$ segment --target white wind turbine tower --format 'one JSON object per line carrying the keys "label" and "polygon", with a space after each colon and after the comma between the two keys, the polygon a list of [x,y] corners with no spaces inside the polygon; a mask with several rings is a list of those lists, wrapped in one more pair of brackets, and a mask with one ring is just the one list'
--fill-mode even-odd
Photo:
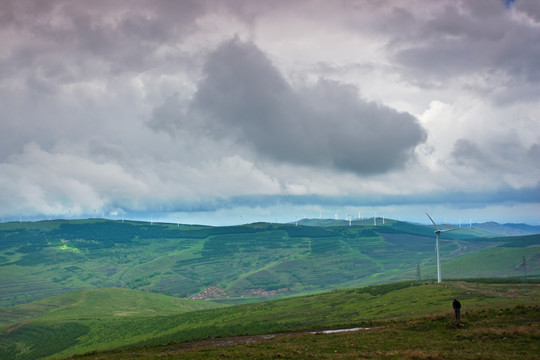
{"label": "white wind turbine tower", "polygon": [[437,227],[437,226],[429,214],[426,211],[426,214],[434,226],[436,230],[435,229],[436,239],[436,251],[437,269],[437,273],[438,283],[442,282],[441,281],[441,277],[440,258],[439,243],[440,237],[440,233],[445,232],[447,232],[457,230],[457,228],[448,229],[440,230]]}

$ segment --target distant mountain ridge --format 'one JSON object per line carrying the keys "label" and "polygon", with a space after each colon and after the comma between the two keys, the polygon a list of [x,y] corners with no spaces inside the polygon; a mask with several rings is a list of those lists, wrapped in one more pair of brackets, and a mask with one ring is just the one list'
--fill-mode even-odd
{"label": "distant mountain ridge", "polygon": [[472,225],[475,227],[495,232],[498,234],[508,236],[516,236],[525,235],[540,234],[540,226],[529,225],[522,223],[519,224],[515,223],[509,223],[501,224],[494,222],[487,222],[483,223],[476,223]]}
{"label": "distant mountain ridge", "polygon": [[[540,234],[540,226],[536,225],[531,225],[523,223],[506,223],[502,224],[491,221],[490,222],[478,223],[448,224],[441,224],[441,226],[445,226],[460,227],[464,229],[471,228],[486,230],[494,236],[515,236]],[[336,219],[305,219],[298,220],[297,224],[305,226],[348,226],[349,221],[344,219],[334,220]],[[351,219],[351,225],[362,225],[367,226],[375,223],[373,218],[366,218],[364,219]],[[380,225],[387,221],[392,222],[396,222],[396,220],[390,219],[383,219],[382,217],[378,217],[375,222]],[[397,221],[400,223],[414,225],[411,223]],[[419,226],[425,226],[420,224],[415,224]],[[295,224],[295,222],[289,224]]]}

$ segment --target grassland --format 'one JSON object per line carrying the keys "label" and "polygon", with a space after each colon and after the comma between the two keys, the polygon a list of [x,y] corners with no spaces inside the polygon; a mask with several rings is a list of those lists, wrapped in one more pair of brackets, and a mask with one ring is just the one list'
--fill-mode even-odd
{"label": "grassland", "polygon": [[[0,307],[22,304],[79,289],[95,289],[110,287],[138,289],[178,297],[190,297],[209,287],[218,287],[228,294],[218,300],[228,303],[238,303],[255,300],[251,293],[266,293],[286,289],[281,295],[302,294],[324,290],[406,280],[416,280],[419,267],[422,279],[435,278],[435,266],[433,228],[390,220],[376,227],[368,222],[356,222],[350,227],[344,222],[329,221],[323,226],[298,226],[283,224],[256,224],[228,227],[212,227],[136,222],[123,222],[94,219],[84,220],[0,224]],[[540,235],[492,238],[493,233],[485,230],[464,228],[447,234],[441,243],[443,277],[510,277],[523,275],[515,269],[524,255],[529,260],[529,276],[540,276]]]}
{"label": "grassland", "polygon": [[[92,304],[102,298],[99,293],[85,292],[60,296],[46,302],[57,306],[48,312],[9,326],[0,334],[0,358],[23,359],[46,358],[60,358],[76,354],[114,349],[124,349],[100,354],[96,353],[86,358],[157,358],[163,356],[176,356],[180,358],[219,358],[221,353],[232,358],[302,357],[309,353],[316,358],[333,358],[339,352],[344,359],[370,355],[376,358],[396,358],[405,357],[430,358],[492,358],[487,351],[496,351],[483,344],[505,340],[493,348],[514,355],[523,353],[515,358],[531,358],[540,345],[540,312],[538,301],[540,286],[532,281],[525,290],[520,283],[503,283],[500,279],[493,284],[486,281],[452,281],[440,284],[405,282],[320,293],[315,295],[213,309],[190,311],[184,306],[170,305],[176,301],[164,296],[155,307],[155,314],[145,310],[138,312],[135,299],[147,296],[133,290],[109,289],[106,309]],[[370,327],[367,332],[322,335],[302,334],[302,332],[355,327]],[[463,303],[463,326],[456,328],[451,321],[451,301],[456,297]],[[217,339],[216,343],[241,343],[243,339],[225,340],[237,336],[246,337],[256,342],[248,345],[216,348],[212,342],[193,344],[194,340]],[[288,333],[260,343],[258,335],[279,334]],[[467,356],[459,357],[463,354],[453,345],[472,351]],[[440,344],[440,349],[430,348],[431,344]],[[429,342],[427,337],[433,338],[434,343]]]}
{"label": "grassland", "polygon": [[[204,339],[300,332],[329,328],[354,327],[388,328],[393,323],[405,332],[412,322],[438,321],[444,331],[450,299],[458,296],[479,318],[498,309],[510,309],[509,317],[519,319],[519,305],[536,320],[527,329],[536,335],[538,286],[533,279],[540,276],[540,235],[493,237],[494,233],[483,229],[463,229],[446,234],[441,243],[443,278],[498,278],[490,280],[446,281],[442,284],[429,283],[436,275],[433,228],[389,220],[382,227],[360,222],[350,226],[341,222],[293,224],[253,224],[230,227],[217,227],[97,220],[87,220],[0,224],[0,359],[59,358],[87,352],[117,349],[147,347],[158,354],[163,344],[183,344]],[[426,352],[418,357],[445,357],[453,354]],[[197,294],[212,301],[195,301],[186,298]],[[517,268],[524,256],[527,261],[527,272]],[[491,327],[488,316],[483,323]],[[524,292],[523,279],[529,285]],[[380,283],[388,285],[360,287]],[[319,356],[326,356],[321,347]]]}
{"label": "grassland", "polygon": [[299,332],[255,337],[250,336],[220,339],[152,347],[136,348],[78,356],[71,359],[115,360],[126,359],[316,359],[484,359],[498,360],[515,359],[536,359],[540,350],[540,329],[538,324],[540,320],[540,307],[532,305],[526,306],[519,305],[498,309],[472,310],[467,313],[466,318],[459,328],[453,325],[451,313],[420,317],[412,320],[402,320],[380,323],[375,327],[357,331],[328,334]]}

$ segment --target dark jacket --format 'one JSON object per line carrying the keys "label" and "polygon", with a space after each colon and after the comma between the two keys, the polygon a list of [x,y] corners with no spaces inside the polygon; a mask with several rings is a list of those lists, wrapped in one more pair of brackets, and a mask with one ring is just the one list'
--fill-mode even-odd
{"label": "dark jacket", "polygon": [[453,308],[456,309],[460,309],[461,307],[461,305],[459,301],[455,299],[454,298],[453,304]]}

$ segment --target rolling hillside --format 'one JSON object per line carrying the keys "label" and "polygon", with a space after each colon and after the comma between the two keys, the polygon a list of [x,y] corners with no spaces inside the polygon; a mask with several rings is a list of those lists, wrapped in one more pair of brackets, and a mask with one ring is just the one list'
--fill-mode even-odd
{"label": "rolling hillside", "polygon": [[[435,278],[434,236],[432,227],[390,220],[375,226],[369,221],[349,223],[331,220],[302,220],[299,225],[262,223],[227,227],[213,227],[97,220],[52,221],[0,224],[0,307],[12,306],[80,289],[94,289],[113,287],[137,289],[178,297],[191,297],[232,303],[279,296],[405,280],[429,279]],[[516,268],[524,255],[528,261],[528,276],[540,276],[540,235],[495,238],[493,232],[475,228],[464,228],[444,235],[441,247],[444,277],[462,277],[523,276]]]}
{"label": "rolling hillside", "polygon": [[43,299],[30,303],[8,308],[0,309],[0,329],[4,329],[39,318],[56,319],[86,319],[100,317],[131,317],[164,316],[205,309],[217,308],[221,306],[212,302],[181,299],[159,294],[128,289],[109,288],[102,289],[80,290],[69,293]]}
{"label": "rolling hillside", "polygon": [[[512,282],[491,280],[487,282],[450,281],[442,284],[405,282],[321,293],[315,295],[213,309],[190,311],[186,310],[204,307],[207,302],[183,301],[164,296],[123,289],[91,290],[62,295],[43,301],[0,311],[0,317],[11,316],[12,322],[0,330],[0,358],[10,359],[61,358],[81,353],[126,348],[131,349],[118,352],[120,358],[159,358],[172,355],[164,351],[165,344],[175,344],[177,350],[184,342],[213,338],[361,327],[396,329],[388,334],[388,346],[397,347],[395,338],[399,324],[406,324],[403,341],[417,340],[430,331],[446,340],[455,333],[450,312],[452,299],[458,297],[463,305],[465,327],[471,327],[472,335],[486,327],[486,322],[501,329],[508,329],[510,319],[504,320],[501,315],[526,317],[525,321],[521,318],[513,318],[520,330],[504,343],[519,354],[534,354],[538,344],[540,313],[537,301],[540,289],[537,282],[531,282],[526,289],[517,281]],[[473,337],[480,344],[493,340],[496,349],[502,350],[500,330],[489,329],[490,337]],[[40,312],[26,318],[15,319],[13,315],[29,307],[40,308]],[[319,346],[321,351],[325,351],[325,339],[311,337],[305,345],[310,347]],[[279,358],[274,348],[281,346],[278,341],[265,351]],[[114,353],[102,355],[93,353],[90,359],[115,357]],[[475,358],[492,358],[482,352],[470,354]],[[234,350],[240,352],[232,358],[250,358],[241,350]],[[471,349],[472,339],[461,344]],[[384,349],[382,345],[374,345],[372,351]],[[196,358],[205,358],[204,351]],[[429,351],[429,344],[424,344],[425,349]],[[294,358],[302,358],[298,352]]]}

